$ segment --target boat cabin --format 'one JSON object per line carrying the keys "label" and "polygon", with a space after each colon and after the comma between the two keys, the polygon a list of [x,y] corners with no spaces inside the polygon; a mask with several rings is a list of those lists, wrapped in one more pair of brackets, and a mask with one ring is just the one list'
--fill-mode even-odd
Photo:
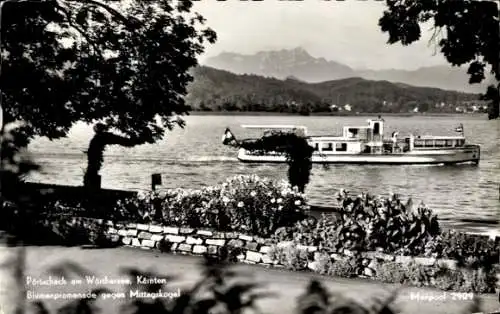
{"label": "boat cabin", "polygon": [[324,154],[356,154],[362,151],[362,143],[358,140],[341,137],[322,137],[313,140],[311,144],[317,152]]}
{"label": "boat cabin", "polygon": [[394,154],[403,153],[415,150],[423,150],[450,149],[458,147],[462,147],[466,144],[464,135],[458,136],[411,136],[403,138],[397,138],[397,132],[394,132],[390,139],[384,139],[384,120],[380,118],[377,119],[370,119],[367,126],[344,126],[342,137],[326,137],[324,136],[311,138],[311,144],[318,153],[323,154]]}
{"label": "boat cabin", "polygon": [[[419,136],[413,139],[413,145],[411,145],[413,149],[427,149],[446,148],[463,147],[465,144],[465,138],[462,136]],[[410,144],[410,138],[407,138],[408,143]]]}
{"label": "boat cabin", "polygon": [[382,141],[384,132],[384,120],[380,118],[378,119],[368,120],[368,126],[345,126],[343,129],[343,138],[349,138],[370,141]]}
{"label": "boat cabin", "polygon": [[327,136],[316,137],[311,140],[311,146],[313,146],[315,150],[321,154],[358,154],[362,153],[377,154],[383,152],[383,142],[384,120],[380,118],[376,119],[368,120],[368,126],[344,126],[342,137],[333,137]]}

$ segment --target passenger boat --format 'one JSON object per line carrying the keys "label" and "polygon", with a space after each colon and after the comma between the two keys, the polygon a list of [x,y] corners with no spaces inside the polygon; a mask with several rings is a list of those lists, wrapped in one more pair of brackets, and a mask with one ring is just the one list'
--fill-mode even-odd
{"label": "passenger boat", "polygon": [[[410,134],[405,137],[400,138],[397,132],[393,132],[390,138],[384,138],[384,119],[380,118],[367,120],[368,126],[344,126],[342,136],[326,135],[307,136],[307,128],[303,126],[269,125],[242,125],[243,128],[252,129],[266,129],[264,136],[271,134],[277,130],[294,133],[305,138],[313,149],[312,163],[345,164],[448,164],[469,163],[478,164],[480,159],[480,145],[467,143],[464,133],[463,124],[456,128],[457,136],[435,136]],[[252,151],[242,148],[241,142],[248,141],[253,141],[257,139],[247,139],[239,142],[228,127],[223,136],[223,144],[239,147],[238,158],[241,162],[262,163],[284,163],[288,161],[283,153]]]}

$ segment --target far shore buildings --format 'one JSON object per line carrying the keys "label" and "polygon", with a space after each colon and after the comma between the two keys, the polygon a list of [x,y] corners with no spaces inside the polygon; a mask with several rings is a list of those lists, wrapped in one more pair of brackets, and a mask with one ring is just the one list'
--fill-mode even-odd
{"label": "far shore buildings", "polygon": [[477,101],[472,101],[464,102],[460,104],[455,107],[455,111],[458,113],[469,113],[486,112],[488,108],[488,101],[479,100]]}
{"label": "far shore buildings", "polygon": [[339,106],[335,104],[333,104],[330,106],[330,110],[333,111],[348,111],[348,112],[352,111],[352,106],[350,104],[346,104],[343,106]]}
{"label": "far shore buildings", "polygon": [[[488,108],[488,101],[476,100],[474,101],[466,101],[458,103],[447,103],[443,102],[437,103],[432,106],[416,104],[412,107],[410,107],[409,112],[412,113],[417,113],[431,111],[435,108],[438,112],[440,111],[462,113],[471,113],[486,112]],[[332,104],[329,109],[333,112],[341,112],[343,111],[350,112],[353,110],[353,106],[349,104],[339,105],[341,104]],[[388,103],[384,101],[383,106],[392,106],[392,102]],[[429,108],[426,110],[422,108]]]}

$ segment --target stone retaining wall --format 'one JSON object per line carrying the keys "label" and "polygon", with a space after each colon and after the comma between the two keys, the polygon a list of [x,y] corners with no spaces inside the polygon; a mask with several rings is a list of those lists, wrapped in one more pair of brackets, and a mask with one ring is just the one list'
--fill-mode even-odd
{"label": "stone retaining wall", "polygon": [[327,250],[314,246],[295,245],[292,241],[284,241],[277,243],[272,240],[235,232],[219,232],[211,230],[164,226],[153,224],[118,223],[99,219],[76,217],[63,218],[58,216],[59,220],[49,219],[44,222],[52,225],[54,229],[61,229],[62,225],[74,229],[86,230],[91,241],[98,237],[99,233],[116,245],[135,247],[145,249],[157,249],[161,251],[184,254],[201,255],[207,254],[219,257],[224,252],[229,252],[240,262],[278,267],[284,267],[277,259],[270,258],[278,251],[290,247],[300,250],[307,256],[308,263],[303,267],[314,271],[318,270],[320,255],[328,254],[335,261],[355,256],[363,258],[362,264],[364,268],[361,276],[368,277],[374,277],[377,272],[377,266],[382,262],[393,262],[406,265],[413,263],[426,266],[443,265],[451,269],[457,269],[457,260],[392,255],[379,252],[356,252],[344,249],[337,251]]}

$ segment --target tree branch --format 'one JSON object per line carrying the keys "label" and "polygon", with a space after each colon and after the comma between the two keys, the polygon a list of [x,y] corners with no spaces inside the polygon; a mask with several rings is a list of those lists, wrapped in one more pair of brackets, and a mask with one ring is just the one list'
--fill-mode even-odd
{"label": "tree branch", "polygon": [[133,29],[134,29],[135,24],[131,22],[131,19],[135,20],[139,25],[140,21],[141,20],[131,17],[130,18],[125,16],[117,10],[105,4],[95,0],[65,0],[67,1],[76,2],[80,4],[84,3],[92,5],[98,7],[102,8],[116,18],[122,21],[128,28]]}
{"label": "tree branch", "polygon": [[437,48],[438,44],[437,39],[438,35],[441,35],[442,31],[442,27],[433,26],[433,33],[431,37],[428,42],[428,45],[434,44],[433,50],[434,49],[433,55],[436,55],[437,51]]}
{"label": "tree branch", "polygon": [[67,21],[70,27],[74,28],[85,40],[88,44],[92,46],[95,51],[99,56],[99,57],[104,58],[101,51],[98,47],[95,42],[91,40],[91,39],[84,30],[74,23],[73,22],[71,13],[65,8],[61,6],[57,0],[53,2],[55,3],[57,9],[61,10],[65,15],[67,19]]}
{"label": "tree branch", "polygon": [[117,135],[112,133],[106,132],[107,133],[103,133],[103,141],[104,145],[118,145],[126,147],[131,147],[145,143],[146,142],[138,139],[130,138],[129,138]]}

